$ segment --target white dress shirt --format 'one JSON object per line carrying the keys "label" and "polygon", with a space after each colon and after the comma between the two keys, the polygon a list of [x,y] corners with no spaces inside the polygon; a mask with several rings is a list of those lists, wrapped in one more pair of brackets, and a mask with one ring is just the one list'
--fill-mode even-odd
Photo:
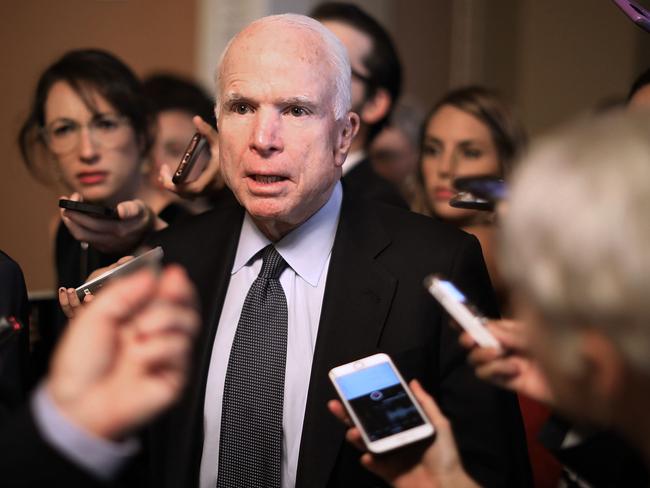
{"label": "white dress shirt", "polygon": [[[286,297],[288,310],[288,328],[283,417],[282,488],[290,488],[295,486],[299,450],[313,357],[328,268],[340,212],[342,197],[342,189],[339,181],[325,205],[309,219],[274,245],[288,265],[279,278]],[[233,266],[232,273],[213,346],[204,401],[204,440],[200,474],[200,488],[212,488],[216,485],[224,382],[231,348],[245,298],[250,287],[261,270],[262,262],[261,255],[253,259],[258,252],[270,243],[253,222],[247,213],[244,220]]]}
{"label": "white dress shirt", "polygon": [[343,164],[342,169],[342,174],[345,175],[366,157],[366,154],[365,150],[357,150],[348,154]]}

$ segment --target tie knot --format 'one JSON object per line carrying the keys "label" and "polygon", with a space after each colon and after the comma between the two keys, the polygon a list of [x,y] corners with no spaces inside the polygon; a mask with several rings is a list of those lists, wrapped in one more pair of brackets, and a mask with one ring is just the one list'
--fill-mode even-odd
{"label": "tie knot", "polygon": [[263,261],[262,268],[258,276],[259,277],[267,279],[278,279],[282,272],[287,267],[287,263],[277,251],[273,245],[269,245],[263,249]]}

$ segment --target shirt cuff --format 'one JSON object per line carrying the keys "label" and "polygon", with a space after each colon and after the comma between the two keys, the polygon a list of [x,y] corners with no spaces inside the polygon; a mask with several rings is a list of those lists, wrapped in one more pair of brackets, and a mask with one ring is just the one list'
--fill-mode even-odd
{"label": "shirt cuff", "polygon": [[45,440],[61,454],[97,477],[107,481],[115,476],[119,470],[139,449],[139,444],[135,437],[122,442],[114,442],[96,436],[77,425],[60,411],[52,400],[43,384],[41,384],[36,391],[31,400],[31,406],[37,427]]}

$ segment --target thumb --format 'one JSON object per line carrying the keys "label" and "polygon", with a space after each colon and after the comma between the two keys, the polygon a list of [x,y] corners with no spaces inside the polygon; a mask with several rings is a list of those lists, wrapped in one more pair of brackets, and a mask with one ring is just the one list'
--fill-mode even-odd
{"label": "thumb", "polygon": [[117,210],[121,220],[131,219],[140,217],[144,215],[147,210],[147,208],[143,201],[139,199],[135,199],[118,203]]}
{"label": "thumb", "polygon": [[413,393],[432,423],[436,426],[447,423],[449,421],[440,410],[433,398],[423,389],[418,380],[413,380],[409,383]]}

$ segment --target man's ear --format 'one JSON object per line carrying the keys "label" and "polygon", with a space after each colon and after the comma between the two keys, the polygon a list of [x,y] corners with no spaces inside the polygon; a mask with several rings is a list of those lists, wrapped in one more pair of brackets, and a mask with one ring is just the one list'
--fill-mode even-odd
{"label": "man's ear", "polygon": [[342,166],[346,156],[350,149],[352,142],[358,131],[360,126],[360,120],[358,115],[353,112],[347,112],[344,122],[342,122],[337,135],[337,140],[335,150],[335,160],[337,166]]}
{"label": "man's ear", "polygon": [[367,125],[372,125],[383,119],[389,111],[392,103],[392,97],[386,89],[381,87],[376,89],[374,96],[365,101],[360,111],[361,120]]}
{"label": "man's ear", "polygon": [[579,347],[585,369],[585,380],[589,382],[589,387],[596,398],[603,399],[608,403],[612,402],[618,395],[623,387],[624,373],[623,359],[615,344],[602,333],[592,330],[586,330],[581,335]]}

